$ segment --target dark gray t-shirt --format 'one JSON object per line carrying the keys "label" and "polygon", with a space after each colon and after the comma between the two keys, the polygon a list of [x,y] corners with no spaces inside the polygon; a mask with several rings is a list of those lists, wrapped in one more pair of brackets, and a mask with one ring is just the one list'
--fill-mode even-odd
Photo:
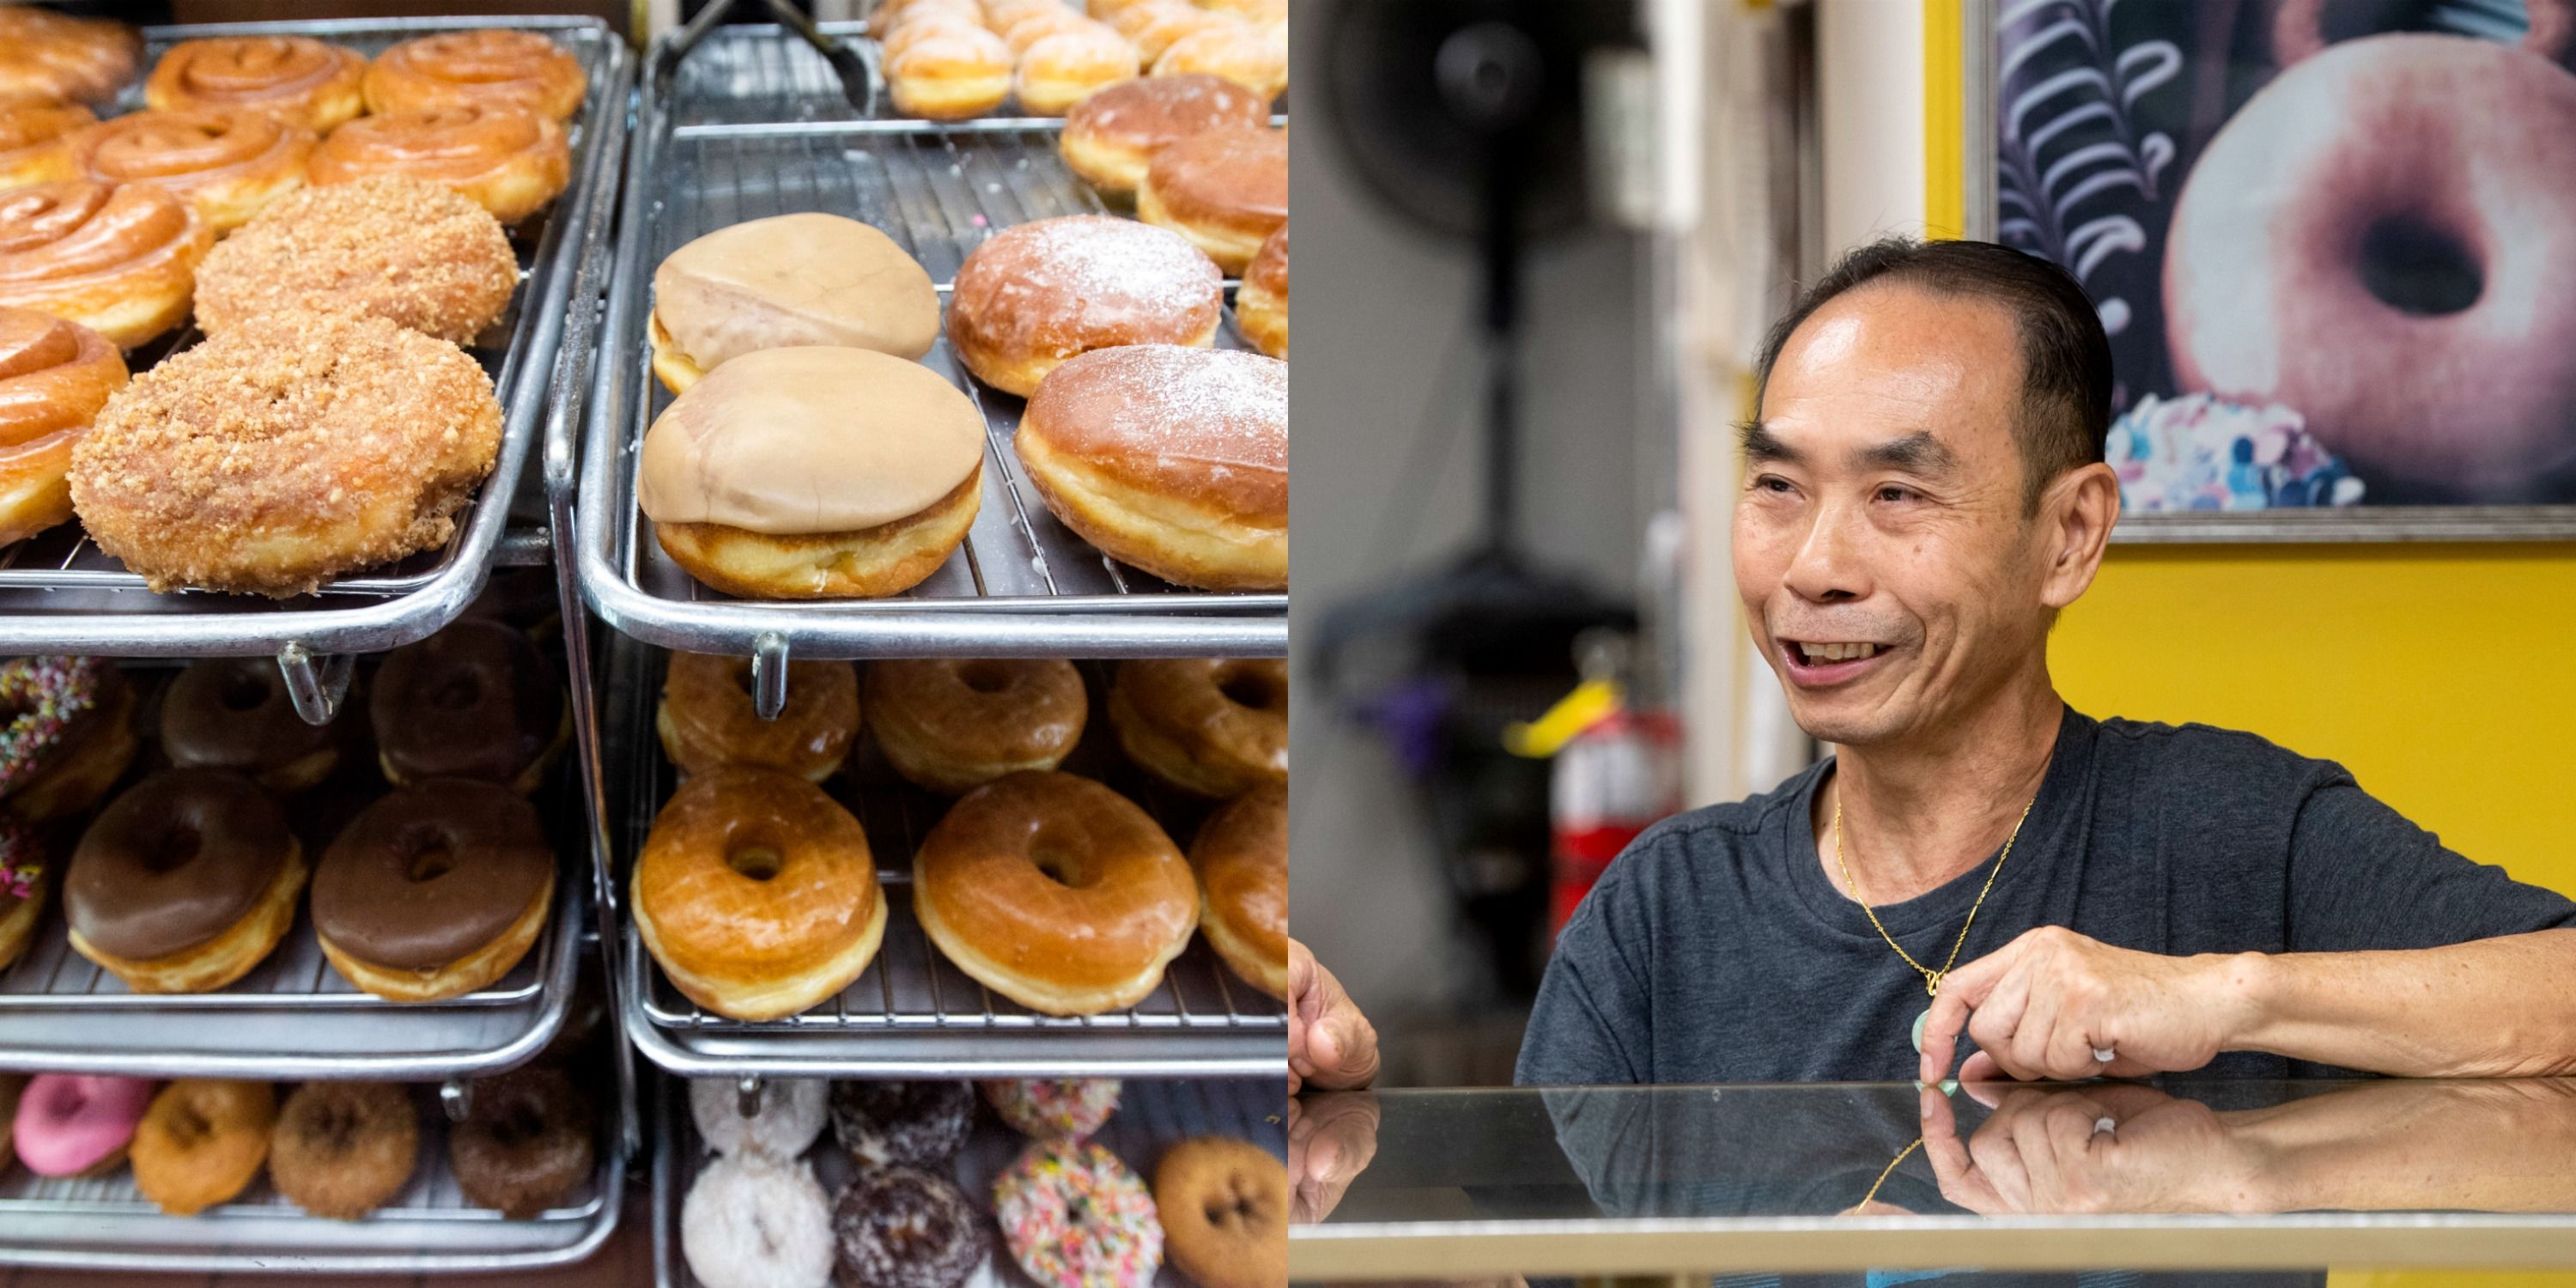
{"label": "dark gray t-shirt", "polygon": [[[2249,733],[2092,719],[2069,710],[2029,820],[1958,958],[1965,964],[2039,925],[2061,925],[2113,945],[2162,954],[2416,949],[2576,924],[2576,903],[2461,857],[2364,792],[2339,765],[2300,757]],[[1612,864],[1560,935],[1521,1048],[1515,1080],[1526,1085],[1813,1081],[1910,1081],[1918,1072],[1910,1026],[1927,1001],[1923,984],[1828,879],[1817,857],[1809,802],[1833,763],[1827,760],[1756,798],[1687,813],[1651,828]],[[1942,960],[1986,880],[1993,858],[1924,896],[1877,909],[1887,928],[1917,959]],[[2227,1053],[2206,1068],[2206,1076],[2280,1078],[2332,1071],[2257,1053]]]}

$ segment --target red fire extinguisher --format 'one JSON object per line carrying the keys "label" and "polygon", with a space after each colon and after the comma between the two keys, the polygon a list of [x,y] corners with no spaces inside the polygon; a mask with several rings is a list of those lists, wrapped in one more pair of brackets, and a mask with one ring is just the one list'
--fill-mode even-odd
{"label": "red fire extinguisher", "polygon": [[1628,652],[1626,636],[1595,637],[1591,632],[1578,645],[1583,682],[1540,719],[1507,730],[1507,746],[1518,755],[1551,757],[1551,823],[1550,940],[1559,932],[1613,859],[1646,828],[1681,809],[1682,725],[1671,711],[1633,709],[1630,688],[1622,678]]}

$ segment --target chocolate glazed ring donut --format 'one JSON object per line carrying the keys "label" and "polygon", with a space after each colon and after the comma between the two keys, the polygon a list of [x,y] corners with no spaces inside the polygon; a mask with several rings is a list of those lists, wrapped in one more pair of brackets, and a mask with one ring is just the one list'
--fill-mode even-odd
{"label": "chocolate glazed ring donut", "polygon": [[151,777],[113,801],[82,836],[64,879],[64,903],[73,949],[121,978],[135,992],[189,993],[213,990],[238,979],[266,956],[290,927],[307,870],[283,809],[247,778],[205,769],[174,769]]}
{"label": "chocolate glazed ring donut", "polygon": [[569,737],[569,707],[549,665],[525,635],[490,620],[461,620],[428,639],[395,651],[378,672],[369,708],[384,774],[396,786],[428,778],[455,777],[502,783],[523,796],[533,792]]}
{"label": "chocolate glazed ring donut", "polygon": [[296,711],[275,663],[264,657],[210,658],[191,664],[170,686],[163,697],[160,719],[162,747],[174,766],[225,770],[243,774],[270,791],[289,795],[311,788],[329,776],[339,763],[341,734],[333,725],[311,725]]}
{"label": "chocolate glazed ring donut", "polygon": [[830,1120],[838,1142],[863,1167],[901,1165],[929,1167],[943,1163],[961,1151],[972,1129],[976,1096],[971,1085],[962,1081],[920,1081],[843,1080],[832,1084],[829,1103]]}
{"label": "chocolate glazed ring donut", "polygon": [[428,1001],[461,995],[499,980],[526,954],[544,925],[553,892],[556,861],[535,808],[503,787],[471,779],[430,780],[396,791],[364,809],[336,838],[317,867],[311,903],[314,926],[324,954],[342,974],[370,994],[396,1001]]}
{"label": "chocolate glazed ring donut", "polygon": [[837,1196],[832,1221],[839,1282],[847,1288],[949,1288],[962,1283],[985,1261],[991,1244],[985,1220],[953,1181],[910,1165],[865,1169]]}
{"label": "chocolate glazed ring donut", "polygon": [[563,1203],[592,1173],[594,1154],[592,1112],[588,1099],[561,1068],[525,1068],[473,1083],[467,1117],[449,1133],[449,1160],[463,1195],[478,1206],[496,1209],[509,1219],[531,1219]]}

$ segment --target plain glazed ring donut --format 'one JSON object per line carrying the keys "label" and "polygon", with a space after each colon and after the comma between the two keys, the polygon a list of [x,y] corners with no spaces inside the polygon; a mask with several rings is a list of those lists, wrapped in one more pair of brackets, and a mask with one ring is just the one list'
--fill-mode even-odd
{"label": "plain glazed ring donut", "polygon": [[524,108],[563,122],[577,113],[587,92],[587,77],[578,59],[541,34],[524,30],[488,29],[437,34],[403,42],[386,49],[368,69],[363,88],[370,111],[381,114],[485,102]]}
{"label": "plain glazed ring donut", "polygon": [[312,725],[296,711],[276,662],[266,657],[208,658],[193,663],[163,692],[159,732],[163,751],[176,766],[224,770],[248,776],[265,789],[285,796],[304,791],[326,779],[340,764],[342,736],[335,724]]}
{"label": "plain glazed ring donut", "polygon": [[1258,1146],[1238,1138],[1210,1136],[1187,1139],[1169,1148],[1155,1167],[1152,1190],[1170,1262],[1203,1288],[1267,1288],[1287,1282],[1288,1177],[1281,1160]]}
{"label": "plain glazed ring donut", "polygon": [[895,1165],[863,1168],[842,1191],[834,1204],[835,1263],[839,1288],[957,1288],[985,1264],[991,1241],[984,1219],[954,1181],[916,1166]]}
{"label": "plain glazed ring donut", "polygon": [[1201,930],[1209,942],[1238,976],[1277,999],[1287,998],[1288,852],[1288,788],[1280,783],[1260,785],[1233,801],[1204,822],[1189,855],[1202,892]]}
{"label": "plain glazed ring donut", "polygon": [[870,662],[865,680],[868,723],[888,761],[902,777],[926,789],[954,795],[1015,771],[1055,769],[1077,745],[1086,722],[1088,702],[1081,676],[1070,662],[1057,660],[947,659],[892,660]]}
{"label": "plain glazed ring donut", "polygon": [[211,336],[256,318],[302,309],[373,315],[462,347],[506,315],[520,278],[517,256],[498,220],[471,199],[438,184],[406,175],[388,174],[290,193],[214,248],[199,268],[195,310],[198,326]]}
{"label": "plain glazed ring donut", "polygon": [[472,1083],[466,1118],[451,1129],[448,1139],[450,1166],[467,1201],[496,1210],[508,1219],[531,1219],[562,1204],[593,1174],[594,1126],[589,1100],[560,1068],[532,1067]]}
{"label": "plain glazed ring donut", "polygon": [[1289,226],[1283,223],[1261,246],[1243,275],[1236,299],[1237,320],[1244,337],[1269,356],[1283,360],[1289,359]]}
{"label": "plain glazed ring donut", "polygon": [[263,36],[189,40],[173,45],[162,56],[144,87],[147,106],[157,110],[251,110],[273,115],[318,132],[326,132],[364,112],[361,84],[368,60],[357,51],[301,36]]}
{"label": "plain glazed ring donut", "polygon": [[460,621],[422,641],[394,651],[378,671],[368,706],[384,774],[396,786],[444,776],[502,784],[523,797],[535,790],[568,741],[570,709],[552,666],[525,635],[499,622],[485,619]]}
{"label": "plain glazed ring donut", "polygon": [[773,770],[728,766],[688,778],[659,812],[633,871],[631,895],[641,940],[676,988],[702,1007],[736,1019],[763,1020],[794,1014],[838,993],[862,973],[881,943],[888,914],[866,837],[855,818],[811,783]]}
{"label": "plain glazed ring donut", "polygon": [[777,1288],[781,1285],[822,1286],[829,1282],[835,1261],[829,1200],[807,1165],[790,1157],[782,1160],[761,1152],[743,1152],[708,1161],[698,1172],[681,1206],[680,1245],[691,1273],[704,1288]]}
{"label": "plain glazed ring donut", "polygon": [[320,144],[308,165],[307,180],[317,186],[336,185],[375,174],[402,174],[443,185],[480,204],[504,225],[517,225],[553,200],[568,185],[570,160],[568,134],[553,118],[521,108],[495,103],[466,103],[450,107],[414,110],[361,118],[332,131]]}
{"label": "plain glazed ring donut", "polygon": [[154,775],[126,792],[101,812],[80,839],[64,880],[64,906],[73,949],[117,976],[137,993],[197,993],[215,990],[243,976],[267,956],[292,925],[308,868],[282,808],[246,778],[210,770],[177,769]]}
{"label": "plain glazed ring donut", "polygon": [[685,774],[703,773],[728,764],[777,769],[819,784],[839,769],[861,722],[861,707],[857,675],[848,662],[789,662],[786,705],[773,721],[759,718],[749,690],[750,660],[675,651],[671,654],[655,722],[667,758]]}
{"label": "plain glazed ring donut", "polygon": [[0,305],[0,545],[15,543],[70,519],[73,513],[66,477],[72,449],[111,396],[128,382],[127,368],[117,348],[94,330],[34,310]]}
{"label": "plain glazed ring donut", "polygon": [[948,316],[948,338],[970,370],[990,386],[1026,397],[1058,365],[1088,351],[1116,346],[1162,344],[1205,347],[1212,344],[1221,317],[1223,275],[1212,261],[1178,234],[1111,216],[1077,215],[1018,224],[985,241],[966,256],[955,277]]}
{"label": "plain glazed ring donut", "polygon": [[1282,589],[1288,582],[1288,386],[1286,364],[1254,353],[1141,344],[1084,354],[1056,368],[1029,401],[1013,439],[1014,450],[1048,508],[1061,522],[1109,556],[1176,584],[1223,590]]}
{"label": "plain glazed ring donut", "polygon": [[1289,211],[1289,164],[1286,132],[1266,126],[1215,128],[1168,145],[1154,153],[1135,200],[1139,219],[1180,232],[1230,274],[1241,274],[1267,236],[1286,225]]}
{"label": "plain glazed ring donut", "polygon": [[1204,796],[1227,799],[1266,784],[1287,783],[1289,684],[1286,663],[1276,659],[1145,659],[1120,663],[1108,702],[1108,715],[1129,758],[1171,785]]}
{"label": "plain glazed ring donut", "polygon": [[75,177],[66,142],[70,135],[97,121],[93,112],[86,107],[47,100],[0,102],[0,190]]}
{"label": "plain glazed ring donut", "polygon": [[303,184],[305,168],[317,140],[311,129],[258,112],[243,110],[148,110],[105,120],[74,135],[67,143],[76,171],[84,178],[108,184],[152,183],[187,201],[219,236],[245,224],[271,203]]}
{"label": "plain glazed ring donut", "polygon": [[1259,95],[1213,75],[1170,75],[1131,80],[1093,93],[1069,110],[1058,146],[1069,167],[1103,192],[1132,193],[1144,180],[1153,152],[1164,145],[1221,126],[1252,128],[1266,124],[1269,107]]}
{"label": "plain glazed ring donut", "polygon": [[28,5],[0,6],[0,100],[32,98],[100,103],[112,98],[131,79],[139,62],[142,43],[138,30],[119,22],[65,16]]}
{"label": "plain glazed ring donut", "polygon": [[280,1112],[271,1145],[269,1176],[280,1193],[314,1216],[347,1220],[360,1219],[402,1191],[410,1181],[417,1159],[419,1128],[418,1114],[404,1087],[386,1083],[308,1082],[291,1094]]}
{"label": "plain glazed ring donut", "polygon": [[368,805],[340,831],[315,868],[310,912],[323,954],[340,973],[366,992],[395,1002],[434,1001],[470,993],[502,978],[526,955],[547,921],[555,882],[556,858],[536,809],[506,787],[465,779],[434,779],[397,790]]}
{"label": "plain glazed ring donut", "polygon": [[186,1217],[235,1198],[258,1174],[268,1156],[278,1105],[271,1084],[264,1081],[182,1079],[168,1083],[155,1096],[137,1128],[129,1151],[137,1190],[166,1213]]}
{"label": "plain glazed ring donut", "polygon": [[979,982],[1030,1009],[1057,1015],[1093,1014],[1132,1006],[1159,986],[1166,966],[1186,946],[1197,922],[1197,897],[1186,863],[1159,824],[1124,797],[1094,781],[1068,774],[1027,772],[999,778],[961,797],[921,843],[913,859],[913,903],[924,933],[952,962]]}
{"label": "plain glazed ring donut", "polygon": [[196,269],[213,245],[214,234],[187,203],[159,187],[138,184],[118,187],[76,179],[30,185],[0,193],[0,304],[37,310],[90,328],[127,351],[173,329],[189,316]]}

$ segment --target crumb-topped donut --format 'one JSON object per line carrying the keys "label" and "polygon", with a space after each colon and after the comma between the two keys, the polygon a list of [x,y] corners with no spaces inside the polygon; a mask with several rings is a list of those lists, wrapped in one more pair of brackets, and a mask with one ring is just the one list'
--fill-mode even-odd
{"label": "crumb-topped donut", "polygon": [[450,1166],[467,1201],[496,1210],[511,1219],[530,1219],[565,1202],[591,1175],[594,1161],[594,1128],[589,1100],[562,1069],[532,1066],[476,1081],[471,1086],[466,1117],[448,1132]]}
{"label": "crumb-topped donut", "polygon": [[569,740],[570,710],[552,664],[523,633],[491,619],[462,619],[428,638],[394,651],[378,670],[368,704],[381,767],[389,782],[399,785],[435,778],[461,778],[501,784],[523,797],[535,791]]}
{"label": "crumb-topped donut", "polygon": [[1175,142],[1154,152],[1135,200],[1139,219],[1178,232],[1211,257],[1226,273],[1240,274],[1266,238],[1287,223],[1289,212],[1289,153],[1285,131],[1264,125],[1217,127]]}
{"label": "crumb-topped donut", "polygon": [[1206,797],[1230,798],[1265,784],[1287,782],[1289,685],[1286,662],[1276,659],[1138,659],[1120,663],[1108,700],[1108,714],[1130,759],[1174,786]]}
{"label": "crumb-topped donut", "polygon": [[761,720],[748,690],[751,660],[677,651],[671,653],[655,722],[666,756],[684,773],[700,773],[728,763],[778,769],[818,783],[830,777],[842,765],[861,719],[858,679],[849,662],[789,662],[786,704],[774,719]]}
{"label": "crumb-topped donut", "polygon": [[538,32],[510,29],[483,29],[432,35],[398,43],[381,53],[369,68],[363,86],[370,111],[384,113],[476,103],[499,103],[535,111],[562,122],[578,112],[587,90],[587,76],[577,58]]}
{"label": "crumb-topped donut", "polygon": [[265,1081],[185,1079],[168,1082],[152,1100],[129,1146],[136,1189],[166,1213],[187,1217],[236,1197],[257,1176],[267,1157],[277,1115],[277,1102],[272,1085]]}
{"label": "crumb-topped donut", "polygon": [[127,383],[128,369],[116,347],[95,331],[35,310],[0,304],[0,545],[17,542],[69,519],[73,514],[66,477],[73,447],[111,395]]}
{"label": "crumb-topped donut", "polygon": [[330,186],[377,174],[402,174],[441,184],[482,205],[503,224],[516,225],[553,200],[569,183],[570,152],[567,131],[552,117],[499,103],[466,103],[448,107],[402,111],[354,120],[325,136],[308,164],[308,182]]}
{"label": "crumb-topped donut", "polygon": [[[52,884],[41,833],[10,814],[0,810],[0,970],[5,970],[24,953],[43,911]],[[0,1168],[6,1165],[5,1140],[0,1140]]]}
{"label": "crumb-topped donut", "polygon": [[704,1145],[722,1155],[757,1153],[780,1159],[793,1159],[814,1143],[826,1123],[828,1083],[820,1079],[763,1079],[755,1113],[744,1115],[738,1084],[732,1079],[708,1078],[689,1081],[689,1100],[693,1120]]}
{"label": "crumb-topped donut", "polygon": [[1273,1154],[1247,1141],[1230,1137],[1207,1136],[1187,1139],[1167,1149],[1154,1170],[1152,1191],[1170,1261],[1203,1288],[1274,1288],[1288,1281],[1287,1236],[1289,1188],[1285,1166]]}
{"label": "crumb-topped donut", "polygon": [[1012,439],[1015,452],[1051,513],[1106,554],[1176,584],[1222,590],[1280,589],[1288,581],[1288,384],[1286,363],[1253,352],[1136,344],[1082,355],[1058,367],[1038,389]]}
{"label": "crumb-topped donut", "polygon": [[152,183],[186,200],[218,235],[240,227],[271,203],[303,184],[303,171],[317,140],[310,128],[258,112],[245,110],[147,110],[105,120],[74,135],[67,145],[80,176],[110,184]]}
{"label": "crumb-topped donut", "polygon": [[1161,1264],[1164,1235],[1148,1188],[1124,1163],[1100,1145],[1086,1141],[1035,1142],[995,1181],[994,1204],[1007,1246],[1023,1270],[1045,1288],[1123,1288],[1152,1283]]}
{"label": "crumb-topped donut", "polygon": [[64,906],[72,948],[142,993],[209,992],[239,978],[264,959],[291,927],[308,868],[282,807],[246,779],[214,770],[175,769],[153,775],[116,798],[85,830],[65,872]]}
{"label": "crumb-topped donut", "polygon": [[1113,1115],[1120,1102],[1122,1083],[1116,1079],[1042,1079],[1034,1080],[987,1080],[978,1084],[984,1099],[1010,1127],[1036,1140],[1080,1139],[1097,1131]]}
{"label": "crumb-topped donut", "polygon": [[474,201],[444,186],[407,175],[387,174],[295,192],[278,201],[214,248],[198,270],[195,313],[199,328],[214,336],[246,321],[294,309],[328,310],[379,317],[452,343],[466,345],[506,313],[520,278],[517,258],[497,218]]}
{"label": "crumb-topped donut", "polygon": [[121,22],[65,16],[28,5],[0,6],[0,99],[37,98],[99,103],[110,99],[130,80],[139,62],[142,45],[139,31]]}
{"label": "crumb-topped donut", "polygon": [[930,1167],[954,1157],[964,1145],[972,1129],[974,1094],[966,1082],[939,1080],[842,1080],[831,1085],[830,1117],[836,1139],[863,1168],[896,1165]]}
{"label": "crumb-topped donut", "polygon": [[162,750],[175,766],[220,769],[243,774],[274,793],[291,794],[316,786],[339,765],[343,735],[336,724],[313,725],[296,711],[276,662],[268,657],[206,658],[190,664],[166,689],[161,698],[160,731]]}
{"label": "crumb-topped donut", "polygon": [[442,544],[453,534],[453,514],[492,467],[500,438],[502,414],[482,367],[454,346],[377,318],[297,312],[249,321],[161,361],[112,399],[74,452],[70,484],[76,510],[100,547],[160,589],[187,586],[285,597],[310,591],[334,576]]}
{"label": "crumb-topped donut", "polygon": [[961,359],[985,384],[1027,397],[1058,364],[1095,349],[1144,344],[1211,345],[1221,316],[1223,276],[1215,264],[1176,233],[1112,216],[1074,215],[1015,225],[982,243],[967,255],[954,278],[947,332]]}
{"label": "crumb-topped donut", "polygon": [[196,269],[213,244],[214,233],[184,200],[152,185],[114,186],[74,178],[0,191],[0,304],[30,308],[91,328],[122,349],[131,349],[166,332],[188,318]]}
{"label": "crumb-topped donut", "polygon": [[1075,747],[1086,724],[1088,700],[1080,674],[1070,662],[1058,659],[886,659],[869,663],[865,680],[867,723],[890,764],[904,778],[929,790],[955,795],[1014,771],[1056,769]]}
{"label": "crumb-topped donut", "polygon": [[302,36],[260,36],[186,40],[164,52],[145,86],[146,105],[154,109],[247,109],[275,115],[315,131],[328,131],[364,111],[361,85],[368,59],[358,51]]}
{"label": "crumb-topped donut", "polygon": [[1263,242],[1244,273],[1236,299],[1237,320],[1245,337],[1267,355],[1284,360],[1289,359],[1290,343],[1289,318],[1289,225],[1284,223]]}
{"label": "crumb-topped donut", "polygon": [[88,810],[121,778],[139,748],[132,726],[133,691],[120,670],[104,659],[30,655],[0,663],[0,713],[9,717],[0,728],[0,797],[9,800],[9,811],[28,822],[43,823]]}
{"label": "crumb-topped donut", "polygon": [[1058,772],[1022,772],[1000,778],[963,796],[922,841],[913,857],[913,903],[923,931],[951,962],[977,981],[1030,1009],[1061,1015],[1093,1014],[1133,1005],[1160,985],[1166,965],[1186,946],[1197,920],[1197,895],[1186,864],[1159,824],[1127,799],[1095,781]]}
{"label": "crumb-topped donut", "polygon": [[1202,826],[1189,854],[1202,894],[1201,932],[1237,975],[1273,997],[1287,999],[1288,852],[1288,789],[1284,783],[1268,783],[1250,790],[1210,817]]}
{"label": "crumb-topped donut", "polygon": [[1259,127],[1268,120],[1268,105],[1259,94],[1214,75],[1169,75],[1131,80],[1093,93],[1069,110],[1059,142],[1062,155],[1072,170],[1105,192],[1132,193],[1143,181],[1153,153],[1164,145],[1220,126]]}
{"label": "crumb-topped donut", "polygon": [[546,923],[555,885],[556,858],[537,810],[509,789],[487,782],[444,777],[406,786],[371,803],[344,827],[315,866],[310,913],[321,949],[341,975],[375,996],[395,1001],[431,1001],[470,993],[504,977],[528,952]]}
{"label": "crumb-topped donut", "polygon": [[834,1250],[829,1200],[806,1163],[746,1151],[714,1159],[702,1166],[683,1201],[680,1217],[680,1246],[691,1273],[704,1288],[824,1288],[833,1272]]}
{"label": "crumb-topped donut", "polygon": [[93,112],[85,106],[44,99],[0,102],[0,190],[41,182],[73,178],[74,172],[66,142],[70,135],[97,121]]}
{"label": "crumb-topped donut", "polygon": [[404,1087],[386,1083],[308,1082],[291,1094],[281,1109],[271,1145],[270,1178],[281,1194],[315,1216],[353,1220],[364,1216],[402,1191],[409,1181],[417,1160],[419,1124],[417,1111]]}
{"label": "crumb-topped donut", "polygon": [[864,1167],[838,1195],[833,1216],[839,1288],[958,1288],[984,1264],[991,1242],[983,1219],[962,1190],[947,1178],[911,1165]]}

